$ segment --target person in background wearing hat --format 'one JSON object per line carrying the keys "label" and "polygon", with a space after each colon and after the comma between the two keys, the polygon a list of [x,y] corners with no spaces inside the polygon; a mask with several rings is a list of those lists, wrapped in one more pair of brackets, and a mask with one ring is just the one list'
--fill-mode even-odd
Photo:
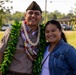
{"label": "person in background wearing hat", "polygon": [[[28,6],[28,8],[26,10],[25,17],[25,21],[22,22],[22,25],[20,29],[20,33],[18,38],[18,42],[16,46],[16,50],[12,58],[12,61],[10,64],[9,68],[6,75],[33,75],[33,66],[35,70],[36,69],[37,69],[39,65],[36,67],[37,66],[32,64],[36,64],[35,63],[38,58],[37,55],[42,56],[40,55],[39,55],[39,48],[44,48],[44,44],[45,38],[44,40],[44,35],[40,35],[43,34],[42,29],[42,28],[44,28],[39,25],[42,18],[42,11],[39,5],[34,1]],[[12,28],[7,30],[6,29],[6,33],[2,40],[1,39],[0,46],[0,64],[1,62],[3,67],[4,64],[6,66],[4,63],[8,60],[9,63],[9,60],[7,59],[10,58],[12,57],[10,55],[9,58],[8,56],[10,52],[10,51],[12,52],[11,50],[15,50],[13,49],[15,48],[11,48],[12,49],[8,52],[6,53],[8,55],[4,57],[5,59],[7,56],[7,58],[2,64],[3,54],[6,49],[8,49],[6,50],[10,49],[10,47],[8,43],[9,41],[11,42],[12,39],[16,37],[12,36],[14,37],[10,40],[10,33],[11,35],[12,33]],[[0,75],[2,75],[2,73],[4,72],[0,71]],[[15,39],[12,43],[12,45],[14,41],[16,41]],[[44,50],[42,49],[40,49],[40,50]],[[39,41],[42,40],[41,42]],[[13,47],[13,45],[11,46]],[[8,63],[6,64],[8,65]],[[35,59],[35,62],[34,61]],[[39,61],[38,62],[39,64]],[[4,69],[5,71],[5,68]]]}
{"label": "person in background wearing hat", "polygon": [[41,75],[76,75],[76,51],[74,47],[67,43],[66,37],[65,36],[62,30],[62,28],[59,22],[55,20],[52,20],[48,21],[45,25],[45,30],[44,28],[45,32],[46,41],[47,39],[48,41],[45,48],[44,56],[42,62],[42,70]]}

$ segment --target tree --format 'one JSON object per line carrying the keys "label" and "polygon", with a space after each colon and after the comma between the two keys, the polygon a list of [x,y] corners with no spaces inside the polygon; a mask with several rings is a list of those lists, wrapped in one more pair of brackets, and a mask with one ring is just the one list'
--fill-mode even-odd
{"label": "tree", "polygon": [[75,5],[74,12],[75,16],[76,14],[76,3],[73,5]]}
{"label": "tree", "polygon": [[57,19],[61,18],[66,15],[64,14],[63,14],[57,10],[56,10],[52,13],[55,14],[57,17]]}
{"label": "tree", "polygon": [[75,15],[72,13],[69,13],[66,15],[71,17]]}
{"label": "tree", "polygon": [[17,11],[12,15],[12,19],[14,19],[16,21],[21,21],[23,19],[24,15],[24,13],[22,12]]}
{"label": "tree", "polygon": [[0,12],[0,28],[1,30],[2,23],[3,13],[4,15],[3,9],[1,9]]}
{"label": "tree", "polygon": [[52,19],[57,19],[57,15],[55,14],[53,14],[52,17]]}
{"label": "tree", "polygon": [[14,7],[10,6],[11,7],[4,5],[7,4],[12,3],[12,1],[8,0],[0,0],[0,10],[3,9],[3,12],[10,12],[10,10]]}
{"label": "tree", "polygon": [[74,14],[71,18],[71,22],[73,30],[76,30],[76,3],[73,5],[75,5],[74,12]]}
{"label": "tree", "polygon": [[5,14],[7,13],[11,13],[10,12],[13,7],[11,6],[9,7],[8,5],[6,8],[5,3],[12,3],[12,1],[8,0],[0,0],[0,30],[3,23],[3,18],[5,18]]}

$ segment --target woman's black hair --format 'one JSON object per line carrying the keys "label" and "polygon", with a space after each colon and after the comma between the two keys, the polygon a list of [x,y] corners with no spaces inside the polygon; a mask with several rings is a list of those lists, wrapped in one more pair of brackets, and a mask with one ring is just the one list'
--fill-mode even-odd
{"label": "woman's black hair", "polygon": [[56,20],[52,20],[48,21],[45,25],[44,31],[45,30],[47,25],[52,24],[57,26],[57,27],[61,32],[61,37],[66,43],[67,41],[65,35],[62,31],[62,28],[60,23]]}

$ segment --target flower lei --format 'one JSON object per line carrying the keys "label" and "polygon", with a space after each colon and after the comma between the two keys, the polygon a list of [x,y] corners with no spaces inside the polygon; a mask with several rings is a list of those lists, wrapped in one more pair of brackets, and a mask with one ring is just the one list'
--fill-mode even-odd
{"label": "flower lei", "polygon": [[29,38],[25,27],[27,26],[25,26],[26,22],[24,25],[24,21],[22,24],[24,32],[25,35],[27,40],[28,40],[29,44],[33,45],[31,46],[35,46],[39,43],[40,33],[40,26],[38,24],[38,35],[37,40],[34,44]]}
{"label": "flower lei", "polygon": [[[0,73],[1,71],[3,75],[5,75],[8,70],[10,65],[12,61],[12,58],[15,52],[17,43],[18,41],[18,37],[20,34],[21,23],[16,22],[12,27],[12,29],[10,35],[10,40],[8,42],[6,50],[4,53],[4,58],[2,64],[0,66]],[[41,31],[40,36],[40,42],[39,51],[36,59],[34,60],[33,65],[33,74],[35,75],[39,75],[41,71],[41,64],[43,56],[45,45],[46,43],[44,33],[44,25],[40,25],[41,28],[40,33]]]}

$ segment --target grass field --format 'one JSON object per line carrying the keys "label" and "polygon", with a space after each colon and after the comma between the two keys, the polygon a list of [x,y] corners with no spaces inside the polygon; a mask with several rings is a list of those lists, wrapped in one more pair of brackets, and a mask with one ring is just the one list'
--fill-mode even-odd
{"label": "grass field", "polygon": [[5,33],[0,31],[0,41],[1,39],[2,38],[4,34],[2,33]]}
{"label": "grass field", "polygon": [[[68,42],[70,44],[76,48],[76,31],[64,31],[65,34]],[[0,32],[0,41],[2,37],[3,36],[3,32]]]}
{"label": "grass field", "polygon": [[64,31],[65,34],[68,42],[70,44],[76,48],[76,31]]}

